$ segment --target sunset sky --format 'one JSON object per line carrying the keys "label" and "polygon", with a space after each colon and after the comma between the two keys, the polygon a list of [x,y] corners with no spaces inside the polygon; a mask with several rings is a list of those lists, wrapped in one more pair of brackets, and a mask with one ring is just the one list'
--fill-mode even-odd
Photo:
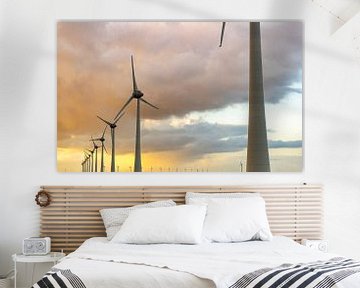
{"label": "sunset sky", "polygon": [[[134,56],[137,83],[146,100],[159,107],[159,111],[142,104],[142,161],[143,171],[188,171],[235,172],[240,171],[240,162],[246,167],[246,154],[248,107],[248,88],[249,22],[227,22],[223,47],[218,47],[222,22],[58,22],[58,66],[57,70],[58,88],[58,145],[57,154],[59,171],[80,172],[84,148],[92,149],[90,137],[100,137],[104,126],[95,115],[111,121],[132,93],[130,54]],[[303,27],[301,22],[261,22],[265,99],[271,171],[275,172],[302,171],[302,79]],[[116,165],[121,172],[129,172],[133,170],[135,137],[135,101],[129,105],[116,130]],[[108,130],[105,143],[109,153],[106,157],[105,170],[110,171],[111,145],[110,134]]]}

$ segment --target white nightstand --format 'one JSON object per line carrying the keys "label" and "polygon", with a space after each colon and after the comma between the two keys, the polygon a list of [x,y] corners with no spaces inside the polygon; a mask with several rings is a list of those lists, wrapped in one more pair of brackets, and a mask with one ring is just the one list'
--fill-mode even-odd
{"label": "white nightstand", "polygon": [[61,258],[65,257],[65,253],[55,252],[50,252],[49,254],[36,256],[29,256],[21,254],[16,254],[12,255],[12,258],[14,262],[15,277],[14,278],[14,288],[18,287],[17,286],[17,263],[31,263],[33,264],[31,276],[31,285],[33,285],[34,267],[35,264],[36,266],[36,263],[44,263],[48,262],[51,263],[51,262],[55,265]]}
{"label": "white nightstand", "polygon": [[325,240],[317,240],[303,239],[301,242],[301,244],[312,249],[317,250],[323,252],[327,252],[328,250],[328,242]]}

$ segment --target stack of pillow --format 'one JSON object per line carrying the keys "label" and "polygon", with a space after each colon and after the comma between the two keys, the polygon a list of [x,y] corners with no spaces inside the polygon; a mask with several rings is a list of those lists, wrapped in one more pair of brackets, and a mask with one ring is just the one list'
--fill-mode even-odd
{"label": "stack of pillow", "polygon": [[252,240],[271,240],[272,236],[269,226],[266,213],[265,202],[258,193],[199,193],[187,192],[186,197],[186,205],[177,205],[173,200],[160,201],[124,208],[104,209],[100,210],[106,230],[108,240],[113,243],[144,244],[198,244],[204,242],[240,242]]}

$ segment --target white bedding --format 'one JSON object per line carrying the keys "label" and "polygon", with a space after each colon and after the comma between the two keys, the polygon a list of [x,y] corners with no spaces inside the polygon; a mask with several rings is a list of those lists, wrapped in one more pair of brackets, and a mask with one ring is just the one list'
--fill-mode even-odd
{"label": "white bedding", "polygon": [[[125,288],[136,287],[145,288],[170,287],[174,288],[187,287],[199,288],[206,287],[226,288],[232,285],[236,279],[247,273],[266,267],[275,267],[285,263],[305,263],[320,260],[327,260],[336,256],[331,254],[315,251],[305,247],[285,237],[274,237],[273,241],[255,241],[239,243],[206,243],[198,245],[179,245],[169,244],[147,245],[113,244],[109,242],[104,238],[91,238],[75,251],[66,257],[54,267],[61,269],[69,269],[81,278],[87,288],[98,287],[118,287]],[[343,280],[334,287],[344,287],[355,288],[360,287],[360,272]]]}

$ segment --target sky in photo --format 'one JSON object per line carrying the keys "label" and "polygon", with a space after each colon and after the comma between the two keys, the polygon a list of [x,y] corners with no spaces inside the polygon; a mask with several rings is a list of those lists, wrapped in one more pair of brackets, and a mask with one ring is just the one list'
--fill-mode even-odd
{"label": "sky in photo", "polygon": [[[142,161],[143,171],[186,171],[237,172],[246,167],[247,123],[248,119],[249,22],[227,22],[223,46],[218,48],[222,22],[65,22],[58,22],[57,49],[58,145],[57,149],[58,171],[81,172],[81,163],[84,157],[83,150],[92,148],[90,137],[100,137],[105,126],[96,116],[112,121],[132,92],[130,55],[134,56],[135,71],[138,87],[144,94],[144,99],[161,108],[157,110],[145,105],[141,105]],[[302,171],[302,84],[303,28],[302,22],[261,22],[261,29],[266,118],[267,124],[271,171],[276,172]],[[133,171],[135,138],[135,101],[133,101],[120,121],[116,130],[116,170],[122,172]],[[111,149],[110,132],[105,133],[107,152],[104,170],[110,171]]]}

